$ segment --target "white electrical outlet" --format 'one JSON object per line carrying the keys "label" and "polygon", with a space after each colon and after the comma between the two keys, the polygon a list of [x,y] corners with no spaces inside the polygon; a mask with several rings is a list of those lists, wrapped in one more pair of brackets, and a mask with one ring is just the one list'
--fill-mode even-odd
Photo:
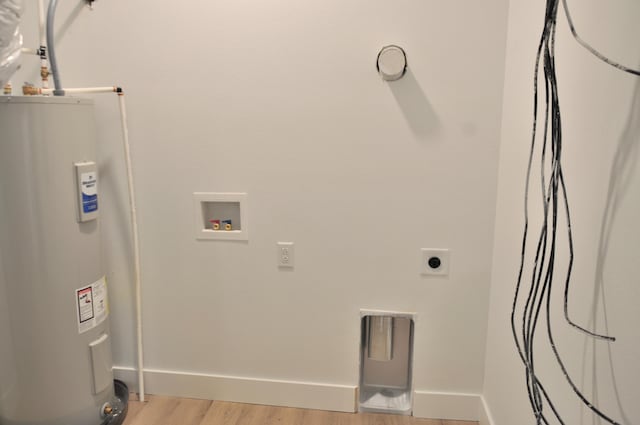
{"label": "white electrical outlet", "polygon": [[293,268],[295,255],[294,254],[294,242],[277,242],[277,263],[279,267],[288,268]]}
{"label": "white electrical outlet", "polygon": [[420,272],[422,275],[439,276],[448,276],[450,267],[450,253],[448,249],[434,249],[422,248],[420,259],[421,259]]}

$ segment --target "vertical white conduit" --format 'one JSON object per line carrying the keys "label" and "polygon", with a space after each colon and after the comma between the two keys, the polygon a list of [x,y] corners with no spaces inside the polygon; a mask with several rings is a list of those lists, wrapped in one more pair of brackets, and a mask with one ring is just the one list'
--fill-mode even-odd
{"label": "vertical white conduit", "polygon": [[139,400],[145,402],[143,353],[142,334],[142,318],[141,285],[140,262],[137,216],[135,200],[129,140],[128,133],[126,109],[124,97],[124,93],[120,92],[118,93],[125,157],[127,172],[130,207],[134,250],[135,286],[136,312],[137,342],[137,362],[138,370]]}

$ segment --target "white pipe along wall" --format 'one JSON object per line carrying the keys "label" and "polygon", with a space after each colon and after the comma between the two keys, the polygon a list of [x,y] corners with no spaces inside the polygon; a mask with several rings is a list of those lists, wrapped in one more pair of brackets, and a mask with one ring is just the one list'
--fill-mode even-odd
{"label": "white pipe along wall", "polygon": [[136,207],[136,201],[133,177],[133,171],[129,138],[128,123],[124,93],[120,90],[118,93],[118,97],[123,144],[125,154],[130,212],[130,217],[132,229],[134,257],[134,270],[136,329],[137,376],[139,402],[145,402],[144,366],[143,330],[142,315],[142,290],[140,253],[138,223],[138,217]]}
{"label": "white pipe along wall", "polygon": [[[211,2],[194,10],[154,3],[154,17],[148,15],[148,4],[117,1],[98,3],[91,14],[80,2],[60,2],[57,20],[58,60],[68,87],[92,86],[97,81],[121,81],[128,89],[130,131],[139,141],[131,151],[132,161],[144,165],[133,170],[137,188],[142,272],[149,288],[143,301],[148,392],[353,411],[357,382],[361,308],[417,313],[414,370],[416,416],[477,419],[482,387],[494,213],[507,9],[506,0],[475,4],[373,1],[261,4]],[[118,375],[134,383],[135,351],[135,310],[126,217],[127,191],[112,119],[112,105],[96,97],[103,199],[104,250],[112,299],[114,358]],[[252,231],[248,242],[197,241],[193,234],[193,192],[246,192]],[[382,45],[401,44],[410,58],[407,74],[396,82],[382,82],[375,68],[375,57]],[[420,248],[449,248],[452,254],[448,278],[422,277]],[[296,266],[291,272],[277,269],[274,250],[278,240],[296,243]],[[205,96],[180,81],[212,81]],[[197,43],[182,44],[182,40],[220,41],[205,55]],[[166,55],[139,55],[162,45]],[[21,79],[34,81],[37,74],[23,69]],[[25,32],[25,40],[37,40],[37,34]],[[140,30],[154,36],[140,38]]]}
{"label": "white pipe along wall", "polygon": [[[640,158],[640,79],[605,64],[578,44],[571,35],[564,13],[559,10],[555,57],[562,114],[563,166],[570,205],[575,254],[568,309],[573,320],[591,331],[615,336],[615,343],[584,335],[566,323],[563,314],[564,281],[556,283],[552,296],[552,324],[558,348],[567,365],[568,372],[588,400],[618,423],[628,425],[640,423],[637,385],[640,379],[639,287],[637,283],[640,267],[637,258],[640,247],[640,227],[637,222],[640,205],[640,176],[637,165]],[[483,422],[498,425],[536,422],[527,396],[525,371],[515,348],[509,320],[517,276],[524,219],[523,202],[526,166],[530,148],[533,102],[532,86],[535,55],[542,29],[544,10],[543,2],[512,0],[510,4],[500,168],[484,395],[491,414]],[[640,4],[634,0],[606,3],[588,0],[567,2],[576,28],[582,38],[613,60],[633,67],[640,63],[638,48]],[[580,402],[570,387],[545,341],[546,321],[542,326],[536,345],[535,371],[566,424],[605,423]],[[560,236],[556,268],[560,277],[567,266],[567,242],[564,233]],[[531,198],[531,218],[540,215],[539,198]],[[531,221],[532,232],[538,232],[540,223]],[[547,405],[544,412],[551,419],[553,415]],[[535,174],[532,180],[539,184],[539,176]]]}

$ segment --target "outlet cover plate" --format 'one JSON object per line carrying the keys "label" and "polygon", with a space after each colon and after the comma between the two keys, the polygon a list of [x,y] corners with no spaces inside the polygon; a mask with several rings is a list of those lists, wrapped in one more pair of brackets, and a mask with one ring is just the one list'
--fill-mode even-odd
{"label": "outlet cover plate", "polygon": [[[421,254],[420,273],[426,276],[433,276],[448,277],[450,270],[450,253],[449,249],[442,249],[422,248],[420,254]],[[439,259],[439,264],[436,268],[429,264],[430,259]]]}
{"label": "outlet cover plate", "polygon": [[294,250],[295,246],[293,242],[278,242],[277,245],[277,261],[278,267],[283,268],[294,268],[295,264],[295,254]]}

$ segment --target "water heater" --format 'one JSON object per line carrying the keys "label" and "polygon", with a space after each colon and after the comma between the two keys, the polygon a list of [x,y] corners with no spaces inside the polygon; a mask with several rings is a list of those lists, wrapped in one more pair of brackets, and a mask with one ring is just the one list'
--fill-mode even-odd
{"label": "water heater", "polygon": [[90,100],[59,97],[5,97],[0,97],[0,425],[95,425],[112,423],[122,405],[114,393],[111,353],[107,288],[100,252],[100,184],[96,158],[96,134],[93,105]]}

